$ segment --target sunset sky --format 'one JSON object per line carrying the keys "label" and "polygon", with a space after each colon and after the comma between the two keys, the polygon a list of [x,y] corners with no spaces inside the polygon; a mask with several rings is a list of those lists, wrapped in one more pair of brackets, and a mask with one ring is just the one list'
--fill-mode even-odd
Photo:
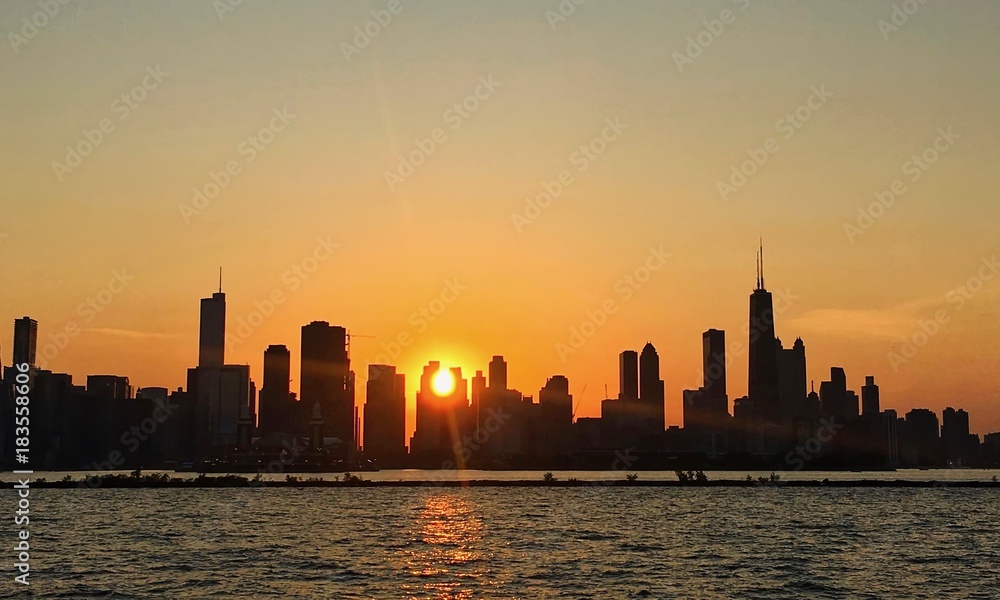
{"label": "sunset sky", "polygon": [[[216,2],[211,1],[59,3],[51,16],[34,0],[0,5],[2,219],[0,225],[2,361],[9,365],[13,319],[27,314],[39,321],[39,360],[68,326],[65,348],[51,347],[46,366],[84,383],[87,373],[128,375],[134,386],[180,387],[197,358],[198,300],[217,290],[220,265],[228,302],[229,363],[249,363],[259,387],[265,346],[284,343],[292,351],[293,389],[297,389],[300,327],[315,319],[349,327],[361,405],[368,362],[380,360],[400,335],[413,341],[390,361],[406,374],[411,409],[422,365],[437,359],[470,377],[497,353],[507,357],[511,386],[535,397],[549,375],[566,374],[583,416],[599,415],[605,385],[617,395],[617,354],[652,341],[660,353],[669,424],[680,424],[682,390],[700,383],[701,331],[717,327],[743,346],[758,240],[764,238],[767,286],[787,301],[776,328],[786,346],[802,336],[817,389],[832,365],[845,367],[852,390],[875,374],[886,409],[966,407],[975,433],[1000,431],[1000,207],[996,171],[1000,155],[1000,4],[992,0],[897,3],[897,13],[892,1],[645,0],[562,2],[506,0]],[[575,349],[570,334],[610,301],[616,310]],[[746,393],[746,354],[734,354],[729,379],[730,400]],[[733,174],[750,156],[767,158],[743,184]],[[885,200],[896,182],[897,198],[866,220],[878,192]],[[561,187],[550,204],[528,210],[528,199]],[[262,320],[251,315],[273,297],[281,299]],[[653,267],[642,284],[624,281],[645,265]]]}

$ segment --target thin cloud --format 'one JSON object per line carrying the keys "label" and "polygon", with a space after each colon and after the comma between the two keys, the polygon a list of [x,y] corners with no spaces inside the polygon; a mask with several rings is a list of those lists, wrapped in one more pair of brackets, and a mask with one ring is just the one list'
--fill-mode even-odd
{"label": "thin cloud", "polygon": [[109,328],[93,328],[89,329],[83,329],[82,331],[90,333],[135,339],[169,339],[181,337],[180,334],[161,333]]}
{"label": "thin cloud", "polygon": [[946,303],[946,297],[942,294],[915,299],[886,309],[818,309],[809,311],[791,321],[795,329],[837,337],[857,338],[894,339],[911,335],[917,322],[926,311]]}

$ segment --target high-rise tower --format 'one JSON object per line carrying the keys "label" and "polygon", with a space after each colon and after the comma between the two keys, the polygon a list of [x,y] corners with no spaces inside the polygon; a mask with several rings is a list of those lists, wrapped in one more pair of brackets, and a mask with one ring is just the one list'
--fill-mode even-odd
{"label": "high-rise tower", "polygon": [[721,413],[728,413],[727,373],[725,332],[721,330],[709,329],[703,333],[703,396]]}
{"label": "high-rise tower", "polygon": [[260,432],[262,436],[277,432],[291,433],[290,429],[293,424],[291,419],[290,376],[290,353],[285,345],[271,345],[264,351],[263,374],[263,386],[260,392],[259,421]]}
{"label": "high-rise tower", "polygon": [[665,411],[664,404],[664,382],[660,378],[659,357],[652,343],[646,343],[638,359],[639,367],[639,398],[645,419],[649,424],[651,433],[661,433],[665,428],[664,415]]}
{"label": "high-rise tower", "polygon": [[638,353],[633,350],[626,350],[621,353],[619,359],[619,372],[620,376],[619,385],[619,400],[630,400],[634,401],[639,399],[639,384],[638,379],[639,375],[638,358]]}
{"label": "high-rise tower", "polygon": [[507,364],[502,356],[497,355],[492,358],[488,368],[489,376],[488,387],[492,390],[502,392],[507,389]]}
{"label": "high-rise tower", "polygon": [[351,371],[346,328],[333,326],[324,321],[316,321],[302,327],[300,395],[304,410],[310,411],[317,402],[320,406],[325,432],[340,439],[349,455],[354,453],[355,445],[355,420],[354,375]]}
{"label": "high-rise tower", "polygon": [[368,379],[366,387],[366,402],[364,408],[364,452],[366,459],[380,460],[388,463],[401,461],[406,455],[406,435],[405,420],[406,404],[404,375],[396,373],[396,367],[387,365],[376,364],[368,366]]}
{"label": "high-rise tower", "polygon": [[19,364],[26,363],[34,367],[36,359],[37,337],[37,321],[26,316],[15,320],[14,327],[13,364],[15,367]]}
{"label": "high-rise tower", "polygon": [[199,353],[198,367],[219,368],[224,365],[226,313],[226,302],[225,295],[222,291],[220,270],[220,284],[219,291],[210,297],[201,300],[200,320]]}
{"label": "high-rise tower", "polygon": [[762,244],[757,257],[757,285],[750,297],[749,332],[749,351],[748,396],[757,417],[773,422],[779,419],[780,411],[778,387],[777,348],[775,330],[775,322],[772,295],[765,288],[763,265],[763,250]]}
{"label": "high-rise tower", "polygon": [[866,382],[862,389],[862,415],[867,416],[877,416],[880,412],[880,402],[879,387],[875,382],[874,376],[866,376]]}

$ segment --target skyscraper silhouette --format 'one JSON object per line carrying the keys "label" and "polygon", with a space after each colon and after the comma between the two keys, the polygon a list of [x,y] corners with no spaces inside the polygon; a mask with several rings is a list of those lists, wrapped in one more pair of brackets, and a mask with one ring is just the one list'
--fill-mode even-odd
{"label": "skyscraper silhouette", "polygon": [[[454,389],[444,397],[434,392],[433,379],[441,368],[440,362],[432,361],[424,367],[416,400],[416,425],[414,434],[411,440],[411,453],[439,460],[445,458],[455,460],[454,464],[460,467],[464,465],[461,442],[463,436],[468,432],[470,424],[468,394],[468,382],[462,377],[461,368],[452,368],[451,373],[454,378]],[[491,365],[502,361],[495,358]]]}
{"label": "skyscraper silhouette", "polygon": [[502,356],[493,356],[488,368],[489,372],[489,380],[488,385],[489,389],[499,392],[507,391],[507,364]]}
{"label": "skyscraper silhouette", "polygon": [[831,377],[829,381],[822,382],[820,388],[820,398],[823,414],[843,423],[851,418],[851,410],[849,406],[849,401],[845,370],[840,367],[831,367]]}
{"label": "skyscraper silhouette", "polygon": [[[692,393],[688,397],[690,401],[703,403],[703,415],[705,424],[717,428],[724,426],[729,416],[729,403],[727,391],[727,376],[725,332],[721,330],[709,329],[703,333],[703,389]],[[685,401],[685,409],[691,409]]]}
{"label": "skyscraper silhouette", "polygon": [[396,373],[396,367],[387,365],[369,365],[364,410],[364,453],[366,458],[389,463],[401,461],[406,456],[405,421],[406,404],[405,389],[405,375]]}
{"label": "skyscraper silhouette", "polygon": [[215,368],[222,367],[225,363],[224,357],[225,351],[226,305],[226,296],[221,290],[208,298],[201,299],[200,316],[199,355],[198,367]]}
{"label": "skyscraper silhouette", "polygon": [[97,397],[113,400],[125,400],[132,398],[132,386],[130,385],[128,377],[123,377],[111,375],[87,375],[86,392]]}
{"label": "skyscraper silhouette", "polygon": [[569,381],[564,375],[556,375],[547,379],[545,386],[539,390],[539,416],[541,429],[545,434],[540,441],[539,446],[542,454],[557,455],[569,453],[572,449],[573,399],[569,392]]}
{"label": "skyscraper silhouette", "polygon": [[335,436],[343,442],[344,458],[350,460],[355,449],[355,418],[354,375],[350,368],[347,332],[345,328],[331,325],[324,321],[315,321],[302,327],[300,393],[305,411],[311,411],[314,404],[320,404],[326,434]]}
{"label": "skyscraper silhouette", "polygon": [[473,421],[473,426],[474,432],[478,432],[481,425],[482,405],[483,398],[488,389],[487,385],[487,381],[482,370],[477,370],[471,381],[471,404],[470,408]]}
{"label": "skyscraper silhouette", "polygon": [[791,421],[805,417],[808,413],[807,406],[807,377],[806,356],[804,342],[798,337],[791,348],[783,348],[780,339],[776,341],[778,356],[778,371],[780,416],[783,421]]}
{"label": "skyscraper silhouette", "polygon": [[862,415],[867,416],[879,415],[880,409],[879,386],[875,384],[875,380],[874,376],[866,376],[866,382],[862,389]]}
{"label": "skyscraper silhouette", "polygon": [[780,416],[777,358],[777,345],[775,333],[775,323],[772,294],[765,287],[763,264],[763,251],[761,246],[758,256],[757,285],[750,297],[749,334],[749,368],[748,397],[755,413],[758,417],[771,422],[777,422]]}
{"label": "skyscraper silhouette", "polygon": [[639,366],[639,397],[643,415],[649,426],[650,433],[661,433],[665,428],[664,383],[660,376],[659,357],[653,345],[647,342],[643,348],[638,360]]}
{"label": "skyscraper silhouette", "polygon": [[285,345],[271,345],[264,351],[263,366],[263,384],[260,392],[259,421],[260,436],[264,436],[277,432],[291,433],[293,407],[290,395],[290,353]]}
{"label": "skyscraper silhouette", "polygon": [[941,437],[942,449],[944,453],[944,458],[955,463],[967,463],[974,459],[979,442],[978,437],[970,435],[970,422],[968,412],[963,409],[955,409],[951,407],[947,407],[942,414]]}
{"label": "skyscraper silhouette", "polygon": [[15,319],[14,326],[13,362],[14,366],[24,363],[34,366],[36,362],[37,334],[37,322],[29,317],[25,316],[20,319]]}
{"label": "skyscraper silhouette", "polygon": [[626,350],[621,353],[619,357],[619,400],[630,400],[634,401],[639,399],[639,377],[638,354],[635,350]]}
{"label": "skyscraper silhouette", "polygon": [[905,443],[907,458],[912,462],[925,466],[938,464],[941,457],[940,431],[938,418],[935,412],[928,409],[915,408],[905,414]]}

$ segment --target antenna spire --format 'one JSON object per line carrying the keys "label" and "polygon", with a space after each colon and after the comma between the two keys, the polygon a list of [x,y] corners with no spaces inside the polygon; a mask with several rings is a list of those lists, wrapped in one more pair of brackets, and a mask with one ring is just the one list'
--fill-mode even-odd
{"label": "antenna spire", "polygon": [[756,266],[757,270],[756,275],[756,290],[760,290],[762,288],[761,265],[761,255],[759,250],[756,256]]}
{"label": "antenna spire", "polygon": [[219,276],[219,293],[222,293],[222,271],[223,269],[220,265]]}
{"label": "antenna spire", "polygon": [[764,269],[763,264],[764,264],[763,255],[763,247],[762,238],[760,238],[760,273],[759,275],[760,281],[759,285],[760,289],[765,289],[764,273]]}

